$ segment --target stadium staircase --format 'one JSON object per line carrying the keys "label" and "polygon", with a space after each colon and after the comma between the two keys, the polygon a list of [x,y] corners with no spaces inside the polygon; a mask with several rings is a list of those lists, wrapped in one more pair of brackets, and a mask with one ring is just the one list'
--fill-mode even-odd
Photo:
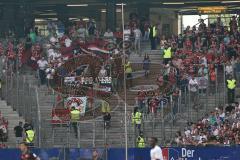
{"label": "stadium staircase", "polygon": [[0,100],[0,112],[3,117],[8,121],[8,139],[6,143],[5,142],[3,143],[7,145],[7,147],[16,147],[16,139],[14,131],[14,127],[18,125],[20,121],[24,123],[26,121],[21,117],[20,117],[18,113],[16,111],[15,112],[11,106],[8,106],[4,100]]}

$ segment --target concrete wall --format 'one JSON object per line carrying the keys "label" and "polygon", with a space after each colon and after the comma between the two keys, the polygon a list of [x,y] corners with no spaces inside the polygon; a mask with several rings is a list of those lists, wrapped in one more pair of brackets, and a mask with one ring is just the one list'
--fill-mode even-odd
{"label": "concrete wall", "polygon": [[155,24],[159,23],[160,25],[160,34],[163,35],[168,34],[168,36],[172,35],[173,34],[178,34],[178,17],[176,13],[172,10],[168,9],[156,8],[151,8],[150,11],[150,21]]}

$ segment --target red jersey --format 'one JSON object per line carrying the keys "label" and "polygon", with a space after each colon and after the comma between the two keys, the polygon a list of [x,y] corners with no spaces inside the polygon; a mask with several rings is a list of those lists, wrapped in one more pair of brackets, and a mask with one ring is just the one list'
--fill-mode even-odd
{"label": "red jersey", "polygon": [[145,97],[146,95],[144,91],[139,91],[138,96],[137,96],[139,101],[141,101],[145,100]]}
{"label": "red jersey", "polygon": [[207,61],[208,63],[212,63],[214,61],[215,57],[213,54],[214,53],[208,53],[206,56]]}
{"label": "red jersey", "polygon": [[3,55],[4,53],[4,48],[1,42],[0,45],[0,55]]}
{"label": "red jersey", "polygon": [[28,152],[21,155],[21,160],[40,160],[34,153]]}

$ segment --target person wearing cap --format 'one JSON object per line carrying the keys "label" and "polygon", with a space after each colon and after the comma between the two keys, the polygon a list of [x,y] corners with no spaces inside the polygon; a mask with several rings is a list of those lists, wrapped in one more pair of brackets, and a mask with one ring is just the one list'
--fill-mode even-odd
{"label": "person wearing cap", "polygon": [[228,94],[228,103],[234,103],[235,97],[235,91],[236,85],[236,81],[232,75],[231,74],[227,80],[227,84]]}
{"label": "person wearing cap", "polygon": [[145,148],[145,141],[143,135],[143,134],[141,131],[137,139],[136,143],[136,147],[139,148]]}
{"label": "person wearing cap", "polygon": [[71,120],[71,124],[73,128],[75,133],[75,137],[77,138],[78,134],[77,125],[77,123],[80,119],[80,111],[78,110],[74,107],[72,107],[71,110],[70,114],[71,116],[70,115]]}

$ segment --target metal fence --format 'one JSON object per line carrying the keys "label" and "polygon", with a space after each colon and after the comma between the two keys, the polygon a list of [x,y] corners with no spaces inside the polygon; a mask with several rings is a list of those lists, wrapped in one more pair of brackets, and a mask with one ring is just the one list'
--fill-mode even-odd
{"label": "metal fence", "polygon": [[39,110],[38,95],[38,90],[35,86],[31,86],[30,84],[26,82],[26,77],[17,73],[12,72],[11,67],[8,71],[7,69],[4,76],[3,75],[2,90],[2,98],[6,101],[8,105],[12,106],[13,110],[16,110],[19,114],[21,116],[28,122],[32,124],[34,128],[36,135],[37,139],[35,139],[35,145],[37,146],[41,146],[41,140],[40,142],[41,136],[40,129],[41,127]]}
{"label": "metal fence", "polygon": [[[179,92],[178,96],[174,96],[171,92],[168,97],[168,102],[164,105],[160,102],[157,108],[157,113],[149,113],[143,112],[142,130],[147,141],[148,137],[154,136],[158,137],[162,144],[166,144],[171,143],[174,139],[177,131],[182,131],[187,124],[187,122],[196,122],[204,116],[212,111],[217,107],[221,107],[224,108],[227,103],[227,95],[226,82],[225,67],[224,65],[219,65],[215,67],[216,81],[210,83],[210,77],[206,78],[202,77],[197,77],[199,84],[198,90],[194,93],[189,90],[188,84],[178,86],[177,84],[174,88],[179,88]],[[205,84],[201,87],[201,78],[205,80]],[[138,134],[135,130],[134,133],[135,139],[137,138]],[[148,108],[149,107],[145,100],[144,107]],[[156,97],[161,101],[163,97]],[[131,118],[129,118],[129,127],[131,122]],[[129,133],[131,130],[129,128]]]}
{"label": "metal fence", "polygon": [[[114,147],[124,147],[124,112],[121,110],[113,111],[112,114],[111,127],[107,130],[101,117],[88,121],[78,122],[78,137],[75,139],[74,131],[71,126],[70,122],[52,125],[50,121],[45,119],[41,119],[40,110],[40,106],[38,98],[40,93],[38,88],[27,83],[26,77],[13,72],[8,69],[4,76],[2,92],[2,96],[7,102],[10,105],[19,112],[19,114],[32,123],[37,134],[36,146],[41,146],[44,141],[50,141],[46,147],[53,147],[51,146],[60,147],[64,146],[73,147],[105,147],[109,146]],[[226,90],[225,83],[226,79],[224,66],[221,66],[216,68],[216,82],[213,84],[208,82],[206,89],[199,89],[196,94],[197,104],[195,107],[192,105],[196,103],[192,100],[192,93],[189,91],[187,86],[177,86],[181,89],[179,95],[175,99],[171,93],[169,96],[168,102],[163,104],[161,102],[158,106],[157,114],[144,112],[143,115],[142,124],[141,128],[146,141],[149,137],[154,136],[158,137],[162,144],[166,144],[173,140],[176,132],[186,125],[186,122],[196,121],[210,111],[219,106],[224,106],[226,103]],[[135,147],[138,133],[132,122],[130,114],[128,115],[128,131],[129,147]],[[129,113],[133,110],[134,104],[129,104],[128,111]],[[135,101],[134,96],[129,96],[128,101]],[[141,64],[135,65],[135,68],[141,69]],[[159,72],[155,69],[153,73],[154,75],[159,74]],[[55,100],[49,107],[56,106]],[[59,93],[55,92],[53,96],[55,99]],[[137,80],[137,83],[141,84],[144,82]],[[123,104],[118,104],[120,109]],[[48,131],[46,126],[51,127]],[[156,68],[160,67],[156,63]],[[146,105],[144,106],[147,108],[150,106]]]}

